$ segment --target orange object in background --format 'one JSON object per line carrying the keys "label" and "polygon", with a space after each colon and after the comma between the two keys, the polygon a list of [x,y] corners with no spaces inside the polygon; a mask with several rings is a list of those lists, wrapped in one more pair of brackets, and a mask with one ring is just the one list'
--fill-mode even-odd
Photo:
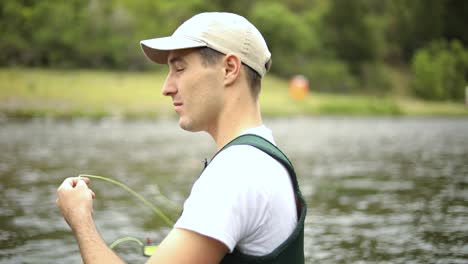
{"label": "orange object in background", "polygon": [[309,88],[309,84],[307,78],[301,75],[296,75],[290,79],[289,85],[289,89],[290,95],[293,99],[298,100],[304,99],[307,96]]}

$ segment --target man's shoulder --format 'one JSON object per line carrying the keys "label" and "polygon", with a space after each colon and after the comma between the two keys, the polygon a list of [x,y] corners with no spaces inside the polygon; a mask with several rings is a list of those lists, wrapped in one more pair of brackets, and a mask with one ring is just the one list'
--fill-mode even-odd
{"label": "man's shoulder", "polygon": [[238,181],[244,178],[250,181],[256,179],[261,180],[265,177],[274,175],[275,174],[287,174],[287,170],[277,161],[269,155],[258,148],[248,145],[234,145],[222,151],[212,160],[207,168],[204,172],[204,174],[211,175],[218,178],[224,178],[224,180],[234,180]]}
{"label": "man's shoulder", "polygon": [[225,149],[218,154],[212,161],[213,164],[219,163],[223,163],[223,165],[245,163],[243,164],[259,163],[268,162],[266,163],[275,162],[275,161],[271,156],[256,147],[249,145],[234,145]]}

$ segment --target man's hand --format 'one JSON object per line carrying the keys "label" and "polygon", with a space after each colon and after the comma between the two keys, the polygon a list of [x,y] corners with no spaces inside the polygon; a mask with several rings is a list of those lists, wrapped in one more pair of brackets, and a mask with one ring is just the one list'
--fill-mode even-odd
{"label": "man's hand", "polygon": [[72,229],[79,246],[81,255],[84,263],[125,263],[110,249],[109,249],[99,234],[92,219],[94,192],[88,187],[90,180],[85,177],[74,177],[65,179],[57,190],[57,198],[56,202],[64,218]]}
{"label": "man's hand", "polygon": [[63,216],[66,221],[74,231],[78,228],[80,223],[84,222],[92,217],[93,207],[92,203],[95,196],[94,192],[88,187],[90,180],[84,177],[72,177],[64,180],[63,182],[57,190],[57,198],[56,202]]}

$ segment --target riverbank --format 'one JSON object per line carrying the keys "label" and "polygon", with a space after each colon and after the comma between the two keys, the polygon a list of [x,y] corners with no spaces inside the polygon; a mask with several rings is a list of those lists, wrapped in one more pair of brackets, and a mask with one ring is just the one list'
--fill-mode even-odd
{"label": "riverbank", "polygon": [[[165,78],[165,73],[145,72],[128,72],[89,70],[5,69],[0,69],[0,116],[16,118],[47,117],[67,118],[82,117],[100,118],[110,116],[114,116],[126,118],[149,118],[170,116],[174,115],[170,100],[161,95],[160,90]],[[393,96],[381,97],[327,94],[314,92],[312,83],[310,93],[305,99],[298,101],[291,99],[288,93],[288,81],[272,76],[267,76],[263,83],[263,89],[261,97],[262,112],[267,117],[297,115],[377,115],[392,116],[399,115],[422,116],[468,116],[468,108],[462,104],[447,102],[427,102],[405,97]]]}

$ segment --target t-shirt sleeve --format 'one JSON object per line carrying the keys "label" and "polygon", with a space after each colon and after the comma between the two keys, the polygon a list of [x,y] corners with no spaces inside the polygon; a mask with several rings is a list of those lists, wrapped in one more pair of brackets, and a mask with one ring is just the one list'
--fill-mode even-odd
{"label": "t-shirt sleeve", "polygon": [[256,182],[251,175],[257,173],[253,162],[256,158],[251,156],[258,154],[251,146],[233,146],[220,153],[210,164],[195,183],[190,195],[184,204],[184,211],[174,227],[190,230],[215,239],[225,244],[231,253],[240,240],[245,238],[254,233],[269,215],[269,206],[267,196],[260,187],[261,183]]}

